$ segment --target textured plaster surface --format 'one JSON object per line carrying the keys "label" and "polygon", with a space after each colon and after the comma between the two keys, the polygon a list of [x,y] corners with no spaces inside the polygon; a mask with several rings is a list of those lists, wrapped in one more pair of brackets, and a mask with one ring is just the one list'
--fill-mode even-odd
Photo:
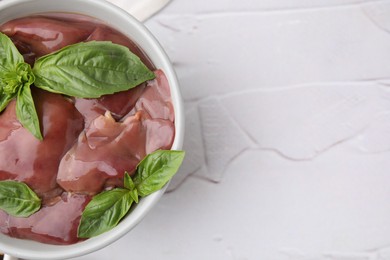
{"label": "textured plaster surface", "polygon": [[169,6],[146,22],[146,26],[153,32],[166,50],[174,65],[181,85],[186,111],[186,135],[184,149],[188,152],[184,164],[160,202],[139,226],[115,243],[98,252],[76,259],[81,260],[104,259],[179,260],[390,260],[390,1],[338,0],[229,0],[174,0]]}

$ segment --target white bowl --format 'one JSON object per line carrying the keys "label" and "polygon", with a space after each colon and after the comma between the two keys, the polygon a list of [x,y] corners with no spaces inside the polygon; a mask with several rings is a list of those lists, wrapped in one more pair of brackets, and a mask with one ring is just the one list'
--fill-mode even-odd
{"label": "white bowl", "polygon": [[[172,98],[175,111],[175,138],[172,149],[181,150],[184,133],[184,119],[182,102],[178,84],[174,71],[171,64],[164,51],[157,41],[143,25],[125,11],[103,0],[29,0],[2,0],[0,3],[0,23],[19,17],[27,16],[35,13],[50,12],[71,12],[85,14],[99,19],[104,21],[109,25],[117,29],[126,35],[134,41],[141,47],[156,66],[164,71],[168,79],[170,85]],[[31,259],[62,259],[80,256],[97,250],[108,245],[123,236],[138,224],[147,213],[156,203],[165,191],[166,187],[141,200],[134,209],[117,227],[110,231],[101,235],[73,245],[58,246],[45,244],[27,240],[16,239],[0,234],[0,251],[1,251],[16,257]]]}

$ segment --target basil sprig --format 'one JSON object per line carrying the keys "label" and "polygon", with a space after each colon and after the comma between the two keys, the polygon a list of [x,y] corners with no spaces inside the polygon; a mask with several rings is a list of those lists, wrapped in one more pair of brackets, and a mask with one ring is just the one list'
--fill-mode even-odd
{"label": "basil sprig", "polygon": [[135,54],[125,47],[105,41],[96,41],[79,43],[67,46],[60,50],[39,58],[32,68],[27,64],[11,40],[4,34],[0,32],[0,112],[4,110],[12,99],[16,98],[17,116],[22,125],[32,133],[39,141],[43,139],[40,128],[39,121],[30,89],[31,84],[47,91],[76,97],[89,98],[95,98],[105,95],[127,90],[155,77],[154,73],[147,68]]}
{"label": "basil sprig", "polygon": [[0,208],[9,214],[13,216],[20,217],[27,217],[31,215],[40,209],[41,205],[41,201],[39,197],[24,183],[15,181],[8,180],[6,181],[0,181]]}
{"label": "basil sprig", "polygon": [[35,78],[32,72],[30,65],[24,62],[23,56],[19,52],[11,40],[4,34],[0,33],[0,112],[4,110],[8,104],[12,99],[16,98],[17,105],[16,110],[17,116],[22,125],[35,135],[35,137],[42,140],[42,136],[40,130],[38,118],[30,90],[30,85],[34,83]]}
{"label": "basil sprig", "polygon": [[172,150],[159,150],[146,156],[138,165],[135,173],[134,180],[126,172],[124,179],[124,188],[116,188],[112,190],[105,191],[93,197],[83,212],[78,229],[78,237],[83,238],[88,238],[96,236],[108,231],[115,227],[119,222],[128,212],[133,202],[138,203],[139,197],[144,197],[152,193],[161,189],[175,174],[179,168],[184,158],[185,152]]}

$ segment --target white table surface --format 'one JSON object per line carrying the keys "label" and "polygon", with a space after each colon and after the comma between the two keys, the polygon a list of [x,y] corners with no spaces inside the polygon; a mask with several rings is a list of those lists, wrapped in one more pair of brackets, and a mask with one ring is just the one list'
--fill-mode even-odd
{"label": "white table surface", "polygon": [[183,166],[156,208],[135,229],[113,244],[97,252],[74,259],[81,260],[121,260],[125,259],[156,260],[390,260],[390,1],[337,0],[174,0],[169,6],[145,23],[163,45],[175,66],[185,102],[187,123],[185,146],[187,157]]}

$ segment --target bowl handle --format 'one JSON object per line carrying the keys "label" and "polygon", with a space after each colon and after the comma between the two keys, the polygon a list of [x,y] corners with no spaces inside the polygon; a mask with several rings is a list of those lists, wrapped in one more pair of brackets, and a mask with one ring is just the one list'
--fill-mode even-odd
{"label": "bowl handle", "polygon": [[168,4],[171,0],[134,0],[130,1],[124,0],[110,0],[108,1],[120,7],[128,12],[141,22],[143,22],[152,16],[159,11]]}

